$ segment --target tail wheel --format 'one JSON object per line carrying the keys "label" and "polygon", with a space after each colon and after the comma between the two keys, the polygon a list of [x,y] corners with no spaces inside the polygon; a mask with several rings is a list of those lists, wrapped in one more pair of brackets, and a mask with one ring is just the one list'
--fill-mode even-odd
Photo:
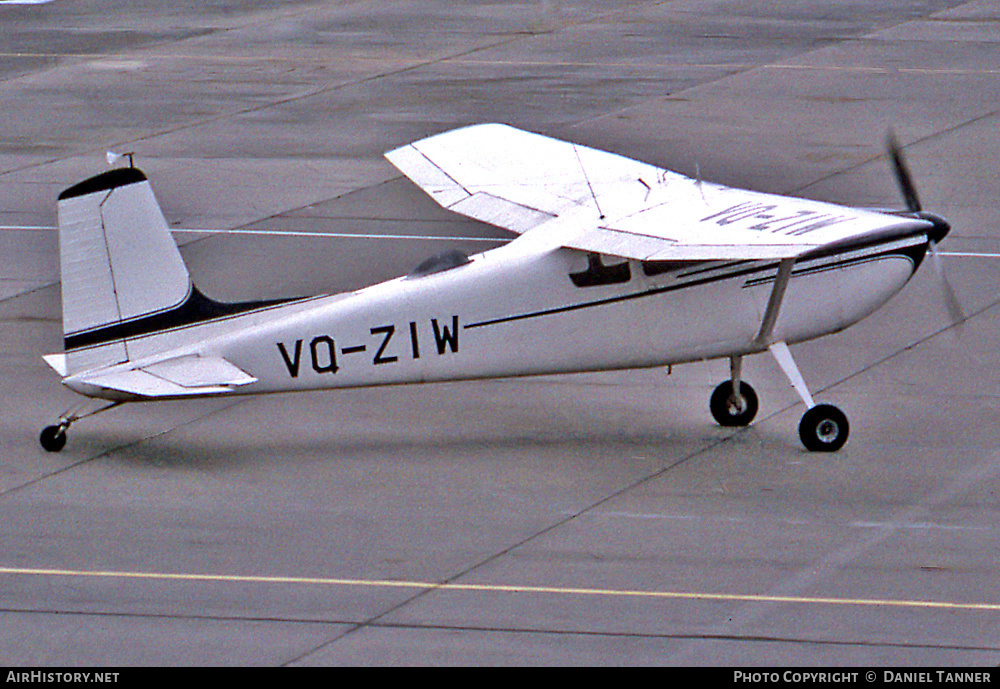
{"label": "tail wheel", "polygon": [[849,425],[846,415],[835,406],[828,404],[819,404],[809,409],[803,416],[799,425],[799,435],[805,447],[811,451],[833,452],[839,450],[847,441],[849,434]]}
{"label": "tail wheel", "polygon": [[721,425],[727,427],[745,426],[750,424],[758,411],[758,399],[754,390],[748,383],[741,381],[739,387],[739,394],[734,394],[733,382],[727,380],[722,383],[714,390],[710,400],[710,411],[717,422]]}
{"label": "tail wheel", "polygon": [[44,428],[41,432],[39,440],[42,447],[49,452],[58,452],[64,448],[67,439],[65,430],[62,426],[56,425],[52,425]]}

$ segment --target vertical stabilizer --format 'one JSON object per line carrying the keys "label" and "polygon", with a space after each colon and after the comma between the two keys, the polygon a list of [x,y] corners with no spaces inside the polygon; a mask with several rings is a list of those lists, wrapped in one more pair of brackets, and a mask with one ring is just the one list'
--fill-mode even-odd
{"label": "vertical stabilizer", "polygon": [[58,204],[64,338],[66,349],[66,365],[69,373],[128,360],[127,336],[129,324],[180,306],[192,292],[190,277],[145,175],[136,168],[118,168],[81,182],[60,194]]}

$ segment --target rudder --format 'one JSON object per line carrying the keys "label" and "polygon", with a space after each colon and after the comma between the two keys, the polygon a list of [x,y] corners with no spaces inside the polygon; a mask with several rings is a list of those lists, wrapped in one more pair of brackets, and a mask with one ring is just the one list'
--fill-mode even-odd
{"label": "rudder", "polygon": [[176,308],[185,302],[193,290],[190,276],[145,175],[137,168],[117,168],[79,183],[61,193],[58,200],[59,235],[64,337],[67,374],[129,360],[127,341],[122,325]]}

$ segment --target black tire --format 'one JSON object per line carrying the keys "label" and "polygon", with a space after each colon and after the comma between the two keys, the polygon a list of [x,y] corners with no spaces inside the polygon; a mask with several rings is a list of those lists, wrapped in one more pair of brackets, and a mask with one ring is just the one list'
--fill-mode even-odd
{"label": "black tire", "polygon": [[717,422],[724,427],[746,426],[750,424],[758,411],[758,399],[754,390],[748,383],[740,381],[740,397],[734,397],[732,381],[727,380],[720,384],[711,395],[710,404],[710,411]]}
{"label": "black tire", "polygon": [[849,434],[849,425],[846,415],[835,406],[828,404],[819,404],[808,410],[803,416],[799,425],[799,432],[800,438],[806,448],[811,451],[828,452],[833,452],[842,448],[847,441]]}
{"label": "black tire", "polygon": [[46,426],[41,432],[40,437],[40,444],[47,452],[58,452],[63,449],[66,443],[66,434],[64,429],[59,426]]}

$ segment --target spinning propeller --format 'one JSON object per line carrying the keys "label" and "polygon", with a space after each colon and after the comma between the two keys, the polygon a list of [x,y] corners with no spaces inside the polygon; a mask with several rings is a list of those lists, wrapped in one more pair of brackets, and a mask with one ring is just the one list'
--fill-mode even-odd
{"label": "spinning propeller", "polygon": [[933,213],[923,211],[918,195],[905,161],[901,147],[894,133],[890,131],[887,137],[887,147],[892,163],[893,171],[908,211],[913,216],[934,223],[928,232],[928,249],[942,289],[944,300],[952,325],[960,325],[966,318],[955,292],[947,278],[937,248],[938,243],[950,232],[950,225],[945,219]]}

